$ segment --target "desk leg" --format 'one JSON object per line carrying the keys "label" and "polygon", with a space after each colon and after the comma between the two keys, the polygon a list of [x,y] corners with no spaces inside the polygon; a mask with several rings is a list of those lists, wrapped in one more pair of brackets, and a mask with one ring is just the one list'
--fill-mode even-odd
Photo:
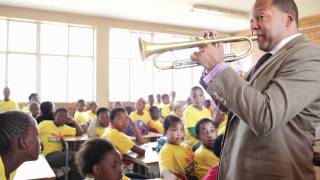
{"label": "desk leg", "polygon": [[68,180],[69,173],[68,168],[69,170],[69,157],[68,159],[69,153],[68,155],[69,149],[69,143],[67,142],[65,143],[66,153],[66,163],[65,161],[66,169],[65,180]]}

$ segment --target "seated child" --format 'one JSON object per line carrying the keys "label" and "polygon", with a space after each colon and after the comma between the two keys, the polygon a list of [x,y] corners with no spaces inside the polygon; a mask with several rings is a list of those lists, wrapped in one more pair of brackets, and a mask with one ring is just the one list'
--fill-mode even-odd
{"label": "seated child", "polygon": [[88,108],[87,113],[89,117],[89,119],[94,120],[92,119],[97,119],[97,113],[96,115],[97,108],[98,106],[96,102],[92,101],[93,102],[88,103]]}
{"label": "seated child", "polygon": [[164,118],[169,115],[171,114],[171,109],[170,98],[168,94],[163,94],[161,97],[162,101],[161,108],[161,117]]}
{"label": "seated child", "polygon": [[219,158],[215,156],[215,155],[212,150],[213,148],[214,143],[217,136],[215,127],[214,126],[214,122],[210,119],[206,118],[202,118],[196,125],[196,133],[198,138],[202,144],[201,145],[195,152],[195,160],[196,164],[195,169],[196,175],[198,179],[203,179],[203,178],[211,168],[213,166],[219,163]]}
{"label": "seated child", "polygon": [[[68,115],[68,110],[64,108],[58,108],[54,114],[54,121],[50,120],[46,120],[42,121],[39,125],[40,138],[43,145],[43,150],[42,152],[45,156],[48,162],[52,168],[59,168],[65,166],[66,157],[66,153],[62,151],[62,144],[60,141],[62,136],[77,136],[82,135],[83,131],[81,127],[71,118]],[[72,125],[72,127],[67,125],[68,124]]]}
{"label": "seated child", "polygon": [[163,134],[164,132],[163,127],[160,121],[161,121],[160,115],[160,111],[158,107],[156,106],[152,106],[149,108],[149,112],[150,114],[151,120],[149,124],[150,130],[153,130],[158,133]]}
{"label": "seated child", "polygon": [[38,159],[40,147],[39,134],[36,121],[31,117],[25,113],[18,111],[9,111],[0,113],[0,179],[3,180],[9,179],[13,179],[15,174],[15,170],[23,163],[26,161],[30,161]]}
{"label": "seated child", "polygon": [[129,150],[133,151],[139,155],[143,155],[145,154],[145,150],[141,148],[132,141],[130,137],[125,134],[125,133],[129,124],[133,127],[135,136],[136,136],[136,140],[138,144],[143,144],[143,139],[140,131],[136,124],[129,118],[127,114],[125,109],[121,108],[115,108],[111,111],[110,116],[110,124],[109,126],[102,137],[108,140],[119,150],[121,154],[127,154]]}
{"label": "seated child", "polygon": [[89,178],[93,178],[97,180],[111,180],[128,179],[127,177],[122,175],[122,167],[121,169],[122,164],[121,155],[113,146],[110,142],[104,139],[100,138],[91,138],[85,142],[81,145],[79,151],[76,153],[75,158],[76,164],[81,175]]}
{"label": "seated child", "polygon": [[211,114],[209,110],[203,106],[204,104],[204,93],[202,89],[198,86],[195,86],[191,88],[190,96],[192,100],[192,104],[188,106],[185,110],[183,114],[183,122],[185,126],[186,136],[186,143],[191,146],[195,151],[201,144],[198,140],[195,132],[195,128],[196,124],[200,119],[205,118],[211,118]]}
{"label": "seated child", "polygon": [[144,99],[143,98],[139,98],[136,103],[135,105],[136,109],[137,110],[130,113],[130,118],[135,121],[140,120],[146,125],[149,126],[150,120],[151,120],[149,112],[144,110],[145,106],[145,104],[146,104]]}
{"label": "seated child", "polygon": [[40,104],[40,107],[41,115],[36,118],[38,124],[40,124],[42,121],[47,120],[54,120],[54,117],[55,107],[53,103],[49,101],[45,101]]}
{"label": "seated child", "polygon": [[165,136],[167,137],[167,141],[161,149],[159,154],[159,158],[160,176],[165,179],[175,179],[179,178],[186,179],[195,179],[194,168],[194,159],[193,161],[194,154],[191,147],[181,144],[184,140],[184,127],[182,122],[179,117],[172,115],[168,115],[165,119],[163,124]]}
{"label": "seated child", "polygon": [[[214,145],[213,146],[213,151],[216,156],[216,157],[220,158],[221,148],[222,143],[223,139],[223,134],[222,134],[220,135],[219,135],[215,141]],[[216,180],[217,178],[217,176],[219,168],[219,164],[214,165],[210,170],[209,170],[207,174],[203,179],[204,180]]]}
{"label": "seated child", "polygon": [[87,124],[90,118],[89,117],[88,113],[85,111],[86,107],[85,101],[82,99],[81,99],[77,101],[76,106],[76,111],[74,115],[74,118],[76,122],[82,126],[85,131],[86,131],[87,127]]}
{"label": "seated child", "polygon": [[34,118],[35,120],[40,114],[40,106],[38,102],[33,102],[29,104],[29,109],[28,114]]}
{"label": "seated child", "polygon": [[97,119],[95,119],[90,123],[88,128],[87,133],[89,137],[101,137],[104,133],[104,132],[109,125],[109,110],[106,108],[102,107],[98,109],[97,114]]}

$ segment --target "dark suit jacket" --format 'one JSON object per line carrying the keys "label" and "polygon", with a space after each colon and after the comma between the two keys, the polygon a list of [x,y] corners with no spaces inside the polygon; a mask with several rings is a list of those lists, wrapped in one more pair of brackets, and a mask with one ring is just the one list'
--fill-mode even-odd
{"label": "dark suit jacket", "polygon": [[225,101],[228,109],[234,113],[237,117],[232,118],[227,128],[228,129],[225,140],[220,165],[219,180],[311,180],[315,179],[314,169],[312,161],[313,159],[312,140],[314,136],[315,126],[319,123],[320,115],[320,48],[307,41],[304,36],[300,35],[292,40],[288,43],[262,65],[252,76],[248,82],[239,77],[237,73],[230,68],[225,69],[215,78],[210,81],[206,90],[211,95],[216,94]]}

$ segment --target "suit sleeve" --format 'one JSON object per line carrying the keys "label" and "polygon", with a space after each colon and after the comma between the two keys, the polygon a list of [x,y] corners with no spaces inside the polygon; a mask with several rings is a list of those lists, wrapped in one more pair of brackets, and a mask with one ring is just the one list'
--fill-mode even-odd
{"label": "suit sleeve", "polygon": [[[289,121],[300,113],[304,109],[320,98],[320,93],[319,89],[320,85],[320,58],[319,49],[310,47],[311,48],[301,48],[292,53],[289,58],[279,60],[283,62],[274,77],[259,77],[259,82],[255,83],[268,83],[266,88],[258,90],[254,88],[246,81],[240,78],[235,71],[228,67],[215,78],[210,81],[206,90],[210,95],[217,94],[225,100],[228,108],[244,121],[248,126],[256,135],[261,136],[267,135],[276,127]],[[304,54],[311,58],[301,58]],[[259,88],[259,84],[255,85]]]}

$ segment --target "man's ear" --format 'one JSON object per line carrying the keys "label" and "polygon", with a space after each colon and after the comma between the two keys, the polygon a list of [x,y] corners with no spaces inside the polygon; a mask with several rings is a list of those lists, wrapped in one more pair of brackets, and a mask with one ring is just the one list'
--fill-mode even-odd
{"label": "man's ear", "polygon": [[287,20],[286,25],[288,26],[295,21],[295,15],[293,11],[292,10],[288,10],[287,13]]}
{"label": "man's ear", "polygon": [[101,173],[101,169],[99,165],[95,165],[92,167],[92,171],[94,175],[99,175]]}

